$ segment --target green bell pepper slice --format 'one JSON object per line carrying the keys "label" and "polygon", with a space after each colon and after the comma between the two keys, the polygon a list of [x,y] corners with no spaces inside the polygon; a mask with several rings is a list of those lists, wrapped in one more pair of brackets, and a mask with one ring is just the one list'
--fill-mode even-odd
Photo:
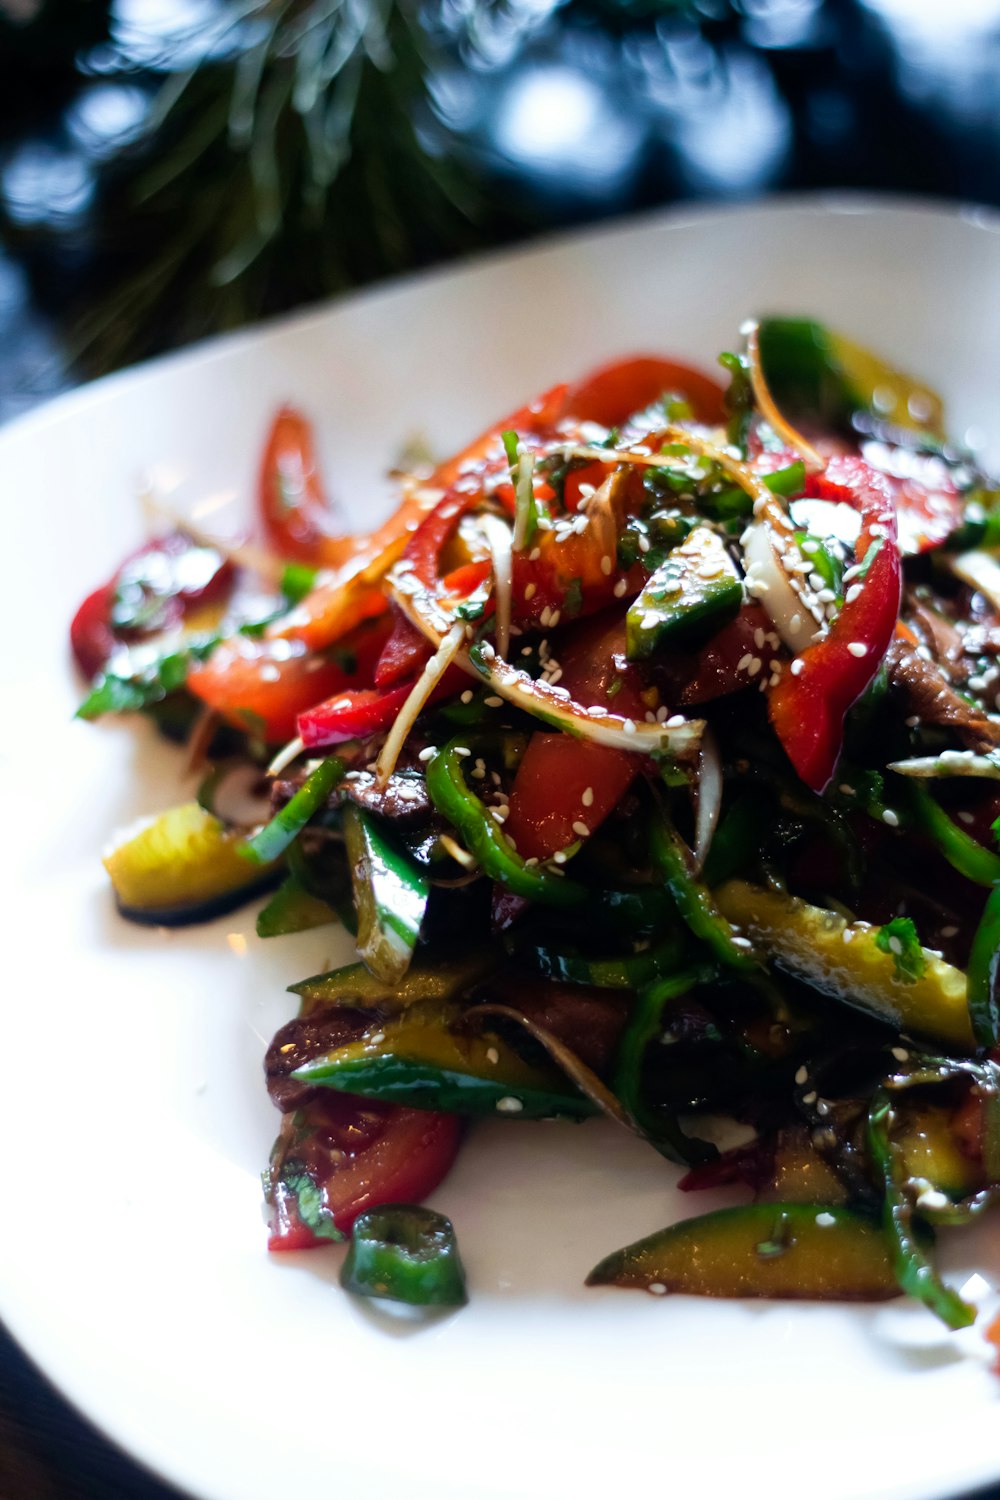
{"label": "green bell pepper slice", "polygon": [[682,543],[674,548],[647,581],[628,611],[626,625],[628,659],[645,659],[678,641],[687,642],[695,637],[712,633],[737,614],[743,601],[743,583],[721,538],[708,526],[696,526]]}
{"label": "green bell pepper slice", "polygon": [[413,962],[400,980],[392,984],[378,977],[361,961],[307,978],[289,987],[290,992],[300,996],[302,1015],[333,1003],[363,1009],[385,1009],[401,1011],[420,1003],[440,1003],[459,997],[488,973],[495,971],[503,956],[486,942],[472,950],[444,955],[428,951]]}
{"label": "green bell pepper slice", "polygon": [[320,763],[285,806],[265,825],[241,844],[240,851],[244,858],[256,864],[271,862],[282,854],[324,804],[329,794],[344,776],[348,767],[340,757],[332,756]]}
{"label": "green bell pepper slice", "polygon": [[756,973],[761,966],[747,939],[739,939],[730,922],[720,910],[707,886],[692,874],[688,854],[682,841],[665,813],[661,812],[653,819],[650,836],[650,853],[654,867],[673,899],[680,915],[693,934],[726,966],[744,973]]}
{"label": "green bell pepper slice", "polygon": [[639,988],[675,968],[681,956],[682,944],[679,934],[673,933],[656,945],[629,955],[600,958],[590,958],[573,948],[555,946],[541,942],[517,943],[514,948],[515,957],[546,977],[559,981],[602,988],[631,990]]}
{"label": "green bell pepper slice", "polygon": [[[454,739],[440,749],[426,767],[427,790],[435,806],[453,825],[485,874],[518,895],[537,903],[565,909],[579,905],[586,899],[587,889],[575,881],[540,866],[529,866],[518,854],[484,804],[468,787],[462,769],[462,761],[469,748],[459,739]],[[477,747],[488,748],[487,742],[479,741]]]}

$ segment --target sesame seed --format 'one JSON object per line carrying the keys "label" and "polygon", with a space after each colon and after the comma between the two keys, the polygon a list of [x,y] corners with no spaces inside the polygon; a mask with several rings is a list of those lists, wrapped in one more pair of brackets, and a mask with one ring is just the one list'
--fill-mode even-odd
{"label": "sesame seed", "polygon": [[453,748],[455,754],[460,757],[469,757],[472,752],[468,747],[461,746],[457,746]]}
{"label": "sesame seed", "polygon": [[752,942],[747,938],[743,936],[734,936],[731,940],[734,946],[744,949],[752,949]]}
{"label": "sesame seed", "polygon": [[638,537],[638,550],[645,555],[650,549],[650,543],[649,538],[641,534]]}
{"label": "sesame seed", "polygon": [[845,597],[845,604],[851,604],[862,594],[862,584],[855,583],[848,588]]}
{"label": "sesame seed", "polygon": [[541,549],[536,546],[529,554],[529,561],[537,561],[541,555]]}
{"label": "sesame seed", "polygon": [[747,669],[749,676],[753,677],[762,669],[762,662],[760,658],[754,657],[751,661]]}
{"label": "sesame seed", "polygon": [[940,929],[940,935],[945,938],[952,938],[958,934],[959,928],[955,925],[948,925]]}
{"label": "sesame seed", "polygon": [[907,1049],[897,1046],[891,1048],[891,1054],[895,1060],[901,1063],[906,1063],[909,1059],[910,1055]]}
{"label": "sesame seed", "polygon": [[523,1110],[523,1101],[516,1097],[508,1095],[504,1096],[497,1100],[496,1105],[497,1112],[512,1113],[517,1113]]}
{"label": "sesame seed", "polygon": [[606,576],[610,576],[613,569],[613,559],[608,555],[602,556],[600,565],[602,573]]}
{"label": "sesame seed", "polygon": [[488,1061],[492,1064],[497,1064],[499,1061],[499,1050],[492,1046],[487,1049],[486,1056]]}
{"label": "sesame seed", "polygon": [[848,643],[847,648],[850,654],[857,658],[862,658],[867,654],[868,648],[864,642],[853,641]]}
{"label": "sesame seed", "polygon": [[553,854],[553,860],[555,863],[560,865],[565,863],[567,859],[566,851],[560,850]]}
{"label": "sesame seed", "polygon": [[634,734],[636,731],[636,726],[634,721],[630,718],[626,718],[623,722],[623,729],[626,734]]}
{"label": "sesame seed", "polygon": [[825,585],[825,579],[817,572],[814,571],[809,573],[809,585],[816,591],[824,590]]}
{"label": "sesame seed", "polygon": [[581,795],[581,802],[583,806],[588,807],[592,806],[594,801],[594,792],[592,787],[588,786]]}
{"label": "sesame seed", "polygon": [[581,820],[575,820],[572,824],[572,831],[579,837],[584,838],[589,836],[590,832],[589,826]]}
{"label": "sesame seed", "polygon": [[472,702],[474,694],[470,688],[461,693],[460,698],[461,703],[468,704]]}
{"label": "sesame seed", "polygon": [[537,591],[537,586],[534,582],[527,584],[524,590],[524,597],[525,601],[529,601],[533,598]]}
{"label": "sesame seed", "polygon": [[802,625],[802,616],[797,612],[791,616],[788,623],[791,633],[798,633]]}
{"label": "sesame seed", "polygon": [[850,927],[845,927],[842,933],[842,941],[846,944],[851,942],[855,934],[853,929]]}
{"label": "sesame seed", "polygon": [[895,935],[889,936],[888,945],[889,949],[894,955],[901,956],[903,951],[901,939]]}
{"label": "sesame seed", "polygon": [[666,1285],[660,1282],[649,1283],[648,1290],[651,1294],[659,1296],[665,1295],[667,1291]]}
{"label": "sesame seed", "polygon": [[835,1216],[827,1211],[822,1211],[815,1216],[815,1222],[818,1227],[832,1227],[836,1222]]}
{"label": "sesame seed", "polygon": [[808,1071],[805,1065],[801,1065],[796,1072],[794,1079],[796,1085],[801,1086],[806,1083],[808,1076]]}
{"label": "sesame seed", "polygon": [[961,823],[967,826],[971,826],[975,822],[974,815],[970,812],[964,810],[958,812],[958,818]]}
{"label": "sesame seed", "polygon": [[555,627],[559,622],[561,611],[556,608],[551,611],[549,622],[548,622],[550,626]]}
{"label": "sesame seed", "polygon": [[817,1094],[815,1091],[811,1091],[803,1095],[802,1102],[807,1106],[813,1105],[817,1099]]}
{"label": "sesame seed", "polygon": [[683,715],[679,714],[675,714],[665,721],[665,728],[674,728],[679,727],[687,722]]}
{"label": "sesame seed", "polygon": [[484,705],[492,709],[501,707],[503,703],[503,698],[496,696],[490,696],[484,699]]}
{"label": "sesame seed", "polygon": [[737,665],[737,671],[744,671],[748,669],[754,658],[752,653],[746,653],[740,660]]}
{"label": "sesame seed", "polygon": [[548,627],[551,622],[551,607],[546,605],[540,612],[539,619],[540,624],[544,627]]}
{"label": "sesame seed", "polygon": [[426,762],[433,758],[437,753],[439,747],[432,745],[428,745],[419,752],[417,758],[422,762]]}
{"label": "sesame seed", "polygon": [[754,633],[754,644],[758,650],[762,650],[764,646],[765,634],[763,628],[758,627]]}
{"label": "sesame seed", "polygon": [[899,818],[896,812],[891,809],[885,809],[882,814],[883,821],[889,826],[895,828],[899,828]]}

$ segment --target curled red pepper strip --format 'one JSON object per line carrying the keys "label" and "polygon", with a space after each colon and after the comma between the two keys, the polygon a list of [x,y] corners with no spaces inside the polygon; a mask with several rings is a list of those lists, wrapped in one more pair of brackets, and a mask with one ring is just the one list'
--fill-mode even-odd
{"label": "curled red pepper strip", "polygon": [[832,458],[823,473],[809,480],[810,497],[848,503],[861,513],[861,526],[854,557],[863,574],[848,582],[847,599],[825,636],[801,653],[768,695],[771,723],[800,778],[815,791],[822,792],[832,777],[842,744],[845,715],[876,674],[895,631],[901,595],[901,568],[892,491],[886,479],[857,457]]}
{"label": "curled red pepper strip", "polygon": [[[354,738],[362,738],[388,730],[405,703],[414,686],[414,681],[408,681],[386,692],[369,689],[342,692],[299,715],[297,722],[298,733],[306,748],[333,745]],[[454,695],[468,679],[459,668],[450,668],[428,698],[429,703]]]}

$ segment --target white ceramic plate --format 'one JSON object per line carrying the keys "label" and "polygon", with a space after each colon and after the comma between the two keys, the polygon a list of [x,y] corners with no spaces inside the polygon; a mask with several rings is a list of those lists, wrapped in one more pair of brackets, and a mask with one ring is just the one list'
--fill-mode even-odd
{"label": "white ceramic plate", "polygon": [[[620,351],[662,350],[710,364],[750,312],[815,313],[935,381],[949,398],[955,432],[1000,436],[1000,235],[996,219],[926,207],[807,200],[746,209],[676,213],[423,277],[129,372],[63,399],[0,434],[0,484],[5,516],[4,970],[2,1132],[8,1163],[0,1213],[2,1310],[15,1334],[76,1403],[138,1457],[205,1500],[269,1500],[294,1493],[418,1500],[596,1500],[613,1492],[711,1496],[938,1497],[1000,1477],[996,1424],[1000,1383],[975,1353],[976,1335],[948,1336],[923,1309],[717,1303],[582,1289],[584,1274],[604,1252],[708,1204],[681,1199],[657,1156],[608,1127],[490,1122],[477,1130],[433,1202],[454,1217],[470,1276],[471,1306],[420,1331],[351,1301],[336,1286],[339,1250],[270,1259],[265,1252],[258,1177],[276,1126],[260,1074],[269,1035],[292,1012],[284,985],[346,954],[335,929],[259,944],[249,912],[202,929],[160,934],[116,919],[97,853],[117,826],[180,798],[180,758],[137,724],[77,724],[64,636],[72,607],[141,535],[135,481],[144,468],[185,479],[190,502],[231,493],[248,509],[266,420],[282,398],[302,404],[318,421],[329,485],[359,523],[389,503],[382,473],[401,438],[419,428],[444,452],[534,391]],[[954,1275],[1000,1279],[1000,1251],[985,1230],[946,1247]]]}

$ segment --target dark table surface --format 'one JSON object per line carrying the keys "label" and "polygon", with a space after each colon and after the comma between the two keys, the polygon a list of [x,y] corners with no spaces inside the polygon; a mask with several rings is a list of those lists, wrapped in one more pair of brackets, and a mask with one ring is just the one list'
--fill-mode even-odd
{"label": "dark table surface", "polygon": [[[558,193],[539,164],[511,158],[503,165],[506,174],[522,174],[525,192],[542,206],[541,220],[550,224],[574,222],[680,198],[744,197],[785,188],[842,187],[919,193],[997,206],[1000,192],[1000,6],[961,7],[965,20],[948,7],[895,0],[747,0],[731,63],[748,69],[736,92],[743,104],[757,97],[758,117],[739,127],[762,143],[727,171],[680,128],[661,156],[666,166],[650,168],[650,152],[627,178],[573,182],[563,170]],[[168,1500],[178,1493],[153,1478],[110,1445],[60,1397],[14,1343],[0,1331],[0,1500]],[[15,235],[5,249],[0,228],[0,422],[76,383],[67,350],[66,298],[50,264],[25,250]],[[10,188],[11,168],[57,128],[33,106],[15,119],[7,94],[0,98],[0,200]],[[496,143],[483,142],[484,156],[496,170]],[[54,97],[65,101],[64,79],[54,81]],[[11,0],[0,0],[0,28],[6,10],[17,11]],[[1000,1500],[1000,1485],[988,1494]]]}

